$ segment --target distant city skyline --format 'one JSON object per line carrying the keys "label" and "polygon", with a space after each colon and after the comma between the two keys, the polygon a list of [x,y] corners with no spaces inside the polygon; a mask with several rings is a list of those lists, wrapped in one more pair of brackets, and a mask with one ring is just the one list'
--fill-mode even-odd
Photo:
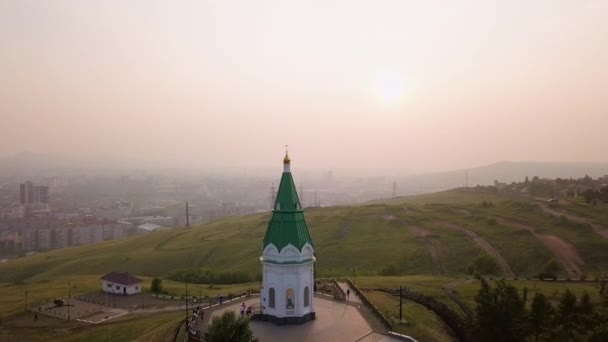
{"label": "distant city skyline", "polygon": [[608,88],[608,1],[417,1],[317,1],[297,3],[279,1],[165,2],[54,1],[50,2],[8,0],[0,3],[0,121],[0,156],[26,151],[70,157],[162,165],[166,167],[272,168],[281,160],[284,144],[289,144],[295,168],[395,171],[402,170],[414,173],[461,169],[504,161],[570,161],[607,162]]}

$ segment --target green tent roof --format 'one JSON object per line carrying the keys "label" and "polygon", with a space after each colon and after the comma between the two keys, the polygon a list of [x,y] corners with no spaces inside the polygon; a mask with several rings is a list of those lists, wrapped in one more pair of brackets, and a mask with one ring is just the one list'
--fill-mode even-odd
{"label": "green tent roof", "polygon": [[272,243],[280,251],[289,244],[301,250],[307,242],[312,246],[314,245],[310,236],[303,212],[292,177],[290,172],[283,172],[271,218],[269,222],[265,237],[263,243],[263,249]]}

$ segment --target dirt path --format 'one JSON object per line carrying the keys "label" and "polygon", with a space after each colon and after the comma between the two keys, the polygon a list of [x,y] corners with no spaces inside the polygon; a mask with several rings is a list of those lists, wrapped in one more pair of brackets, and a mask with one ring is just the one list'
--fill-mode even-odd
{"label": "dirt path", "polygon": [[562,210],[558,210],[551,208],[544,203],[539,203],[541,210],[546,213],[558,218],[563,216],[572,221],[577,223],[591,226],[596,233],[604,238],[608,238],[608,229],[598,224],[593,223],[581,217],[568,212]]}
{"label": "dirt path", "polygon": [[429,237],[431,236],[431,232],[423,228],[415,226],[408,226],[408,229],[415,235],[416,239],[421,240],[430,256],[432,260],[434,272],[435,275],[445,275],[446,273],[445,268],[433,243]]}
{"label": "dirt path", "polygon": [[569,276],[573,278],[579,278],[582,274],[581,266],[583,266],[584,262],[576,250],[575,247],[558,237],[553,235],[543,234],[536,233],[533,227],[526,224],[502,218],[498,218],[497,221],[502,225],[510,226],[514,228],[528,230],[555,256],[557,260],[562,266]]}
{"label": "dirt path", "polygon": [[474,232],[466,229],[454,224],[447,222],[437,222],[442,226],[451,229],[459,231],[463,233],[473,240],[476,245],[497,261],[503,273],[506,277],[512,278],[516,277],[506,260],[498,250],[485,239]]}

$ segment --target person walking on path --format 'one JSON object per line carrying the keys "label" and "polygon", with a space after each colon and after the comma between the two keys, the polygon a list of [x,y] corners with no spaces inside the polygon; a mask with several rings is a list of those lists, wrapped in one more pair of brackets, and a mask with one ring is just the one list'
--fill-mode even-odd
{"label": "person walking on path", "polygon": [[347,300],[349,300],[350,290],[351,289],[347,289],[346,296],[347,296]]}
{"label": "person walking on path", "polygon": [[241,317],[243,317],[245,313],[246,307],[246,305],[244,301],[240,307],[240,313]]}

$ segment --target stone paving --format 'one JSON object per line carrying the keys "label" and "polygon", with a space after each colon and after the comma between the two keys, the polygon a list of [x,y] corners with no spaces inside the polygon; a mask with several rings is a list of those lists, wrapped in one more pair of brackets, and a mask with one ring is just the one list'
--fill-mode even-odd
{"label": "stone paving", "polygon": [[[355,341],[367,335],[372,332],[372,328],[359,312],[358,308],[343,302],[338,302],[333,300],[315,297],[314,302],[316,314],[315,320],[298,325],[288,325],[278,326],[270,322],[252,321],[251,326],[255,336],[262,342],[269,341],[288,341],[292,342],[303,341]],[[211,313],[211,317],[220,315],[227,310],[232,310],[239,314],[239,309],[242,301],[237,301],[232,305],[215,310]],[[254,303],[259,303],[259,298],[254,298],[246,301],[246,305],[250,305]]]}
{"label": "stone paving", "polygon": [[382,334],[376,332],[372,332],[357,340],[355,341],[358,342],[393,342],[400,341],[404,341],[395,337]]}
{"label": "stone paving", "polygon": [[360,298],[354,292],[346,282],[337,282],[337,283],[343,291],[344,293],[348,293],[348,290],[350,290],[350,294],[347,299],[348,302],[356,303],[358,304],[362,304],[362,302]]}
{"label": "stone paving", "polygon": [[[299,325],[288,325],[278,326],[270,322],[254,321],[250,323],[254,334],[261,342],[272,341],[288,341],[292,342],[307,341],[334,341],[338,342],[343,341],[351,342],[355,341],[378,342],[400,341],[388,335],[382,326],[366,307],[362,305],[361,301],[351,288],[350,299],[346,302],[338,301],[316,294],[314,300],[316,319]],[[199,329],[203,332],[214,316],[220,315],[227,310],[232,310],[239,316],[241,303],[245,302],[247,306],[254,304],[259,304],[259,297],[249,297],[244,300],[235,300],[230,304],[208,310],[203,320],[198,323],[195,329]],[[347,283],[340,283],[343,288],[345,293],[348,288]]]}
{"label": "stone paving", "polygon": [[[270,322],[250,321],[251,328],[254,334],[261,342],[286,341],[292,342],[307,341],[319,341],[352,342],[356,341],[367,342],[383,342],[402,341],[396,337],[387,335],[386,329],[367,307],[363,305],[361,300],[351,288],[350,295],[346,302],[334,300],[333,298],[316,293],[314,300],[316,319],[299,325],[288,325],[278,326]],[[213,317],[220,315],[227,310],[231,310],[240,315],[240,307],[243,302],[248,306],[259,303],[259,296],[255,296],[234,300],[224,305],[206,309],[203,318],[195,325],[194,330],[201,330],[202,335]],[[345,292],[349,287],[347,283],[338,283]]]}

